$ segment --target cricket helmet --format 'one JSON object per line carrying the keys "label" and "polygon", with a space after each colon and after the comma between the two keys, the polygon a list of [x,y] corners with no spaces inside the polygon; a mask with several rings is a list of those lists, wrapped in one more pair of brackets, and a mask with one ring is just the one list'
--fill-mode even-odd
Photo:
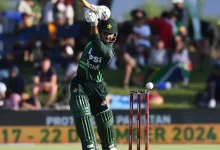
{"label": "cricket helmet", "polygon": [[117,23],[113,18],[110,18],[104,21],[101,21],[98,26],[99,30],[99,31],[104,32],[115,34],[117,34],[118,30]]}

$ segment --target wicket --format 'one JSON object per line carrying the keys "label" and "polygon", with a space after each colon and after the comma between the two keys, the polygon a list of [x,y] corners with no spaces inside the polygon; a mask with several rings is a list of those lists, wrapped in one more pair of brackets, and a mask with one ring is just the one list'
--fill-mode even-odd
{"label": "wicket", "polygon": [[145,95],[145,150],[149,150],[149,92],[147,91],[131,91],[130,94],[130,102],[129,119],[129,150],[132,150],[133,138],[133,121],[134,107],[133,109],[134,101],[134,96],[136,93],[137,97],[137,150],[140,150],[140,137],[141,119],[141,99],[144,93]]}

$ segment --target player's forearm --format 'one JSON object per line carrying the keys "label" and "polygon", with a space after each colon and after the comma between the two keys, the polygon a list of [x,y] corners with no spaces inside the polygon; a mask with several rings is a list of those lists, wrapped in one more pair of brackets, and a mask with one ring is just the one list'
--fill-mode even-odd
{"label": "player's forearm", "polygon": [[[91,38],[93,45],[97,47],[97,51],[98,49],[100,53],[105,56],[108,54],[109,50],[111,50],[111,48],[110,48],[104,44],[101,40],[98,27],[98,21],[97,19],[91,22]],[[87,14],[86,19],[88,19],[88,21],[92,20],[94,19],[89,17],[93,15],[89,12],[88,13],[87,11],[86,16]],[[89,16],[87,15],[90,14]]]}
{"label": "player's forearm", "polygon": [[96,26],[91,26],[91,34],[94,35],[99,34],[98,29],[98,27]]}

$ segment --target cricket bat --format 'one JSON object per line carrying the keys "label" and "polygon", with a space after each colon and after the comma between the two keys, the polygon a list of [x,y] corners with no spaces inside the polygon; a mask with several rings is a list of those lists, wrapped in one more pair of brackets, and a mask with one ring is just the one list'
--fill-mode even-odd
{"label": "cricket bat", "polygon": [[84,7],[89,9],[93,11],[97,11],[96,8],[93,7],[90,3],[85,0],[76,0],[78,3]]}

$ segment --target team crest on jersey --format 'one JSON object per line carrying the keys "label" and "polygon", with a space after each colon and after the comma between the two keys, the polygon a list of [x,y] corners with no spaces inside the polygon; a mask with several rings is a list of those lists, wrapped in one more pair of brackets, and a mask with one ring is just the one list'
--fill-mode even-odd
{"label": "team crest on jersey", "polygon": [[101,104],[101,106],[106,106],[107,104],[106,100],[104,100]]}
{"label": "team crest on jersey", "polygon": [[73,93],[76,93],[78,90],[76,87],[73,91]]}

